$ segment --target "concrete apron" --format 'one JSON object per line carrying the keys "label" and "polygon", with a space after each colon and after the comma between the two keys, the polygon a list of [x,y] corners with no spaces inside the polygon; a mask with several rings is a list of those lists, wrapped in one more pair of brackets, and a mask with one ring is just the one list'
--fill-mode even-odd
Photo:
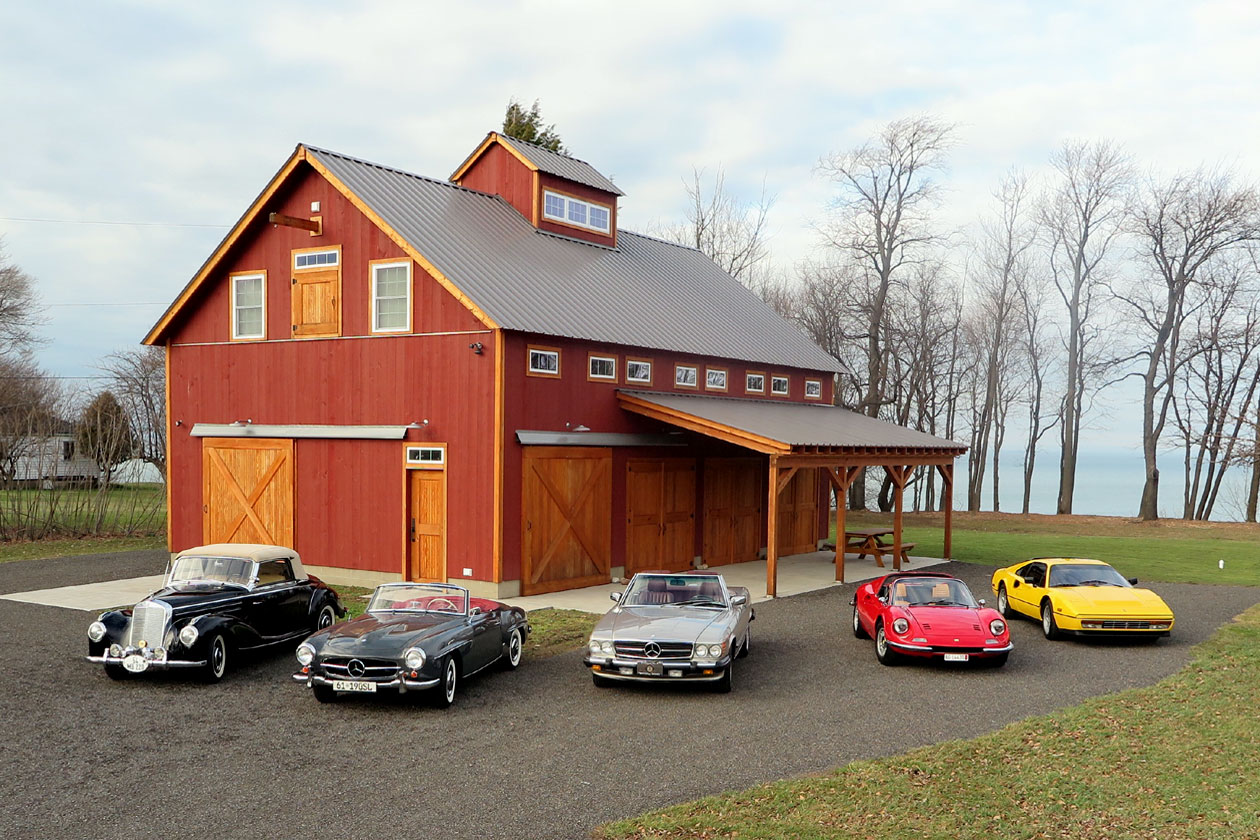
{"label": "concrete apron", "polygon": [[[164,579],[163,574],[1,595],[2,599],[87,611],[101,611],[114,607],[131,606],[161,587]],[[835,579],[834,552],[821,551],[783,557],[778,561],[778,596],[783,597],[840,585]],[[544,608],[562,608],[602,614],[612,606],[609,593],[622,591],[624,584],[609,584],[504,600],[509,604],[529,610]],[[768,600],[766,593],[766,561],[760,560],[712,568],[713,572],[723,575],[728,585],[747,587],[754,602]],[[879,577],[892,571],[890,559],[882,569],[869,557],[846,554],[846,583],[854,583]],[[946,562],[942,559],[911,556],[902,569],[916,570]]]}

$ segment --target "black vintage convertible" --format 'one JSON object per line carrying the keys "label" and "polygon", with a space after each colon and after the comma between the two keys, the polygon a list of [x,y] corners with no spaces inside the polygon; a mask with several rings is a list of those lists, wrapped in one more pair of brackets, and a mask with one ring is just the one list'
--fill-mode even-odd
{"label": "black vintage convertible", "polygon": [[130,609],[105,612],[88,627],[89,661],[103,664],[105,673],[116,680],[149,671],[179,668],[195,669],[206,682],[220,681],[237,652],[263,649],[295,642],[313,631],[332,625],[345,611],[335,591],[316,578],[305,574],[299,555],[292,549],[269,545],[219,544],[184,550],[173,559],[163,587]]}
{"label": "black vintage convertible", "polygon": [[319,702],[333,702],[341,694],[373,694],[384,691],[404,693],[427,691],[435,707],[444,708],[452,704],[461,680],[497,663],[511,670],[520,664],[524,642],[530,630],[524,610],[491,600],[470,597],[467,589],[455,585],[431,583],[390,583],[377,586],[363,615],[315,633],[298,647],[296,655],[301,668],[292,678],[311,687]]}

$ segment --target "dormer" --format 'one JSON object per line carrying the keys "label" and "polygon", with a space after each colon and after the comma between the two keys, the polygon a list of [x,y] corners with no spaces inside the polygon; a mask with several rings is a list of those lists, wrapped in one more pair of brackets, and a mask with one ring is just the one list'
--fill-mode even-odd
{"label": "dormer", "polygon": [[450,181],[465,187],[501,196],[539,230],[610,247],[616,247],[617,215],[617,198],[625,193],[586,162],[498,132],[491,132],[451,176]]}

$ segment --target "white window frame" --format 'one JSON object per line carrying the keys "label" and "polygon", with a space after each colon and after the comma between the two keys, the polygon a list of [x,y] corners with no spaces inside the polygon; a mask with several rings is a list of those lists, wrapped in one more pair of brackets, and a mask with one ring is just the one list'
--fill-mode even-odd
{"label": "white window frame", "polygon": [[[410,468],[425,469],[446,469],[446,446],[442,444],[405,444],[405,465]],[[426,453],[430,455],[437,454],[436,460],[431,457],[425,458]]]}
{"label": "white window frame", "polygon": [[[675,364],[675,386],[678,387],[692,389],[698,389],[698,366],[694,365],[689,365]],[[681,381],[680,374],[684,371],[690,371],[692,375],[692,382],[688,383]]]}
{"label": "white window frame", "polygon": [[[588,379],[594,381],[617,382],[617,356],[590,353],[588,356]],[[609,362],[612,372],[608,375],[596,374],[593,369],[596,361]]]}
{"label": "white window frame", "polygon": [[[326,249],[328,250],[304,251],[294,254],[293,261],[294,270],[317,270],[321,269],[334,268],[340,266],[340,254],[339,249]],[[331,254],[333,258],[329,262],[318,264],[314,264],[298,265],[299,259],[315,257],[324,254]]]}
{"label": "white window frame", "polygon": [[[804,383],[804,395],[806,399],[822,399],[822,384],[821,380],[815,379],[806,379]],[[815,392],[811,394],[811,386]]]}
{"label": "white window frame", "polygon": [[[266,338],[267,315],[266,308],[267,297],[266,288],[266,271],[261,272],[244,272],[230,275],[231,297],[231,336],[233,340],[262,340]],[[237,280],[260,280],[261,292],[261,306],[262,314],[260,332],[256,334],[241,334],[238,330],[238,312],[240,308],[237,302]]]}
{"label": "white window frame", "polygon": [[[745,383],[745,393],[765,394],[766,390],[766,374],[759,372],[746,372]],[[750,380],[754,377],[760,378],[760,387],[756,388],[751,387]]]}
{"label": "white window frame", "polygon": [[[611,235],[611,220],[613,215],[611,207],[596,202],[586,201],[552,190],[543,190],[542,206],[543,204],[542,218],[548,221],[566,225],[607,235]],[[585,217],[589,220],[591,207],[604,210],[607,214],[608,224],[602,227],[587,223],[576,222],[569,218],[568,211],[570,202],[585,206],[586,210]],[[548,197],[557,198],[562,202],[562,212],[558,215],[548,211],[547,202]]]}
{"label": "white window frame", "polygon": [[[561,367],[560,350],[553,348],[531,346],[527,348],[528,357],[527,368],[529,374],[537,376],[556,377],[560,377]],[[534,353],[542,354],[555,357],[556,362],[556,366],[555,370],[543,368],[538,368],[534,366]]]}
{"label": "white window frame", "polygon": [[[385,334],[410,332],[412,328],[412,264],[410,260],[399,260],[384,262],[372,262],[370,266],[371,332]],[[404,268],[406,273],[405,300],[406,323],[402,326],[386,328],[379,326],[379,313],[378,304],[380,300],[377,287],[378,271],[392,268]]]}
{"label": "white window frame", "polygon": [[[626,383],[643,384],[649,385],[652,383],[653,369],[653,364],[652,360],[633,358],[627,358],[626,363]],[[646,378],[636,378],[631,375],[631,364],[645,365],[647,369],[647,374]]]}
{"label": "white window frame", "polygon": [[[705,389],[708,390],[725,392],[728,390],[729,372],[726,368],[706,367],[706,374]],[[714,374],[721,374],[721,385],[716,385],[711,383],[710,378]]]}
{"label": "white window frame", "polygon": [[[780,396],[788,396],[790,393],[790,380],[788,376],[772,375],[770,378],[770,391],[771,395]],[[783,390],[779,390],[776,386],[778,382],[783,382]]]}

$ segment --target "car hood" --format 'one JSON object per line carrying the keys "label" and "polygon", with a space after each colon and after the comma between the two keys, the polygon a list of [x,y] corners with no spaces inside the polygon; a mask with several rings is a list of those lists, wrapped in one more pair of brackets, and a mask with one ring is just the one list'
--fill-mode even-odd
{"label": "car hood", "polygon": [[1076,587],[1057,587],[1051,590],[1060,610],[1066,609],[1079,615],[1154,616],[1171,616],[1172,612],[1160,596],[1148,589],[1116,586],[1080,586]]}
{"label": "car hood", "polygon": [[168,604],[176,614],[189,611],[196,612],[201,608],[244,600],[250,593],[243,588],[231,586],[206,586],[184,587],[166,587],[150,595],[146,600],[160,600]]}
{"label": "car hood", "polygon": [[319,636],[323,635],[322,644],[316,648],[323,655],[356,655],[360,656],[383,655],[396,656],[406,648],[415,645],[440,634],[463,620],[462,616],[454,616],[431,613],[393,613],[384,612],[376,614],[366,613],[350,621],[335,625],[310,640],[314,644],[320,641]]}
{"label": "car hood", "polygon": [[918,606],[905,609],[924,630],[950,634],[979,632],[989,636],[987,625],[991,617],[986,617],[988,610],[972,608]]}
{"label": "car hood", "polygon": [[728,620],[729,611],[710,608],[671,606],[635,606],[618,608],[608,613],[598,624],[596,630],[610,632],[615,639],[632,639],[637,640],[664,639],[684,641],[695,641],[705,629],[715,624],[724,626]]}

